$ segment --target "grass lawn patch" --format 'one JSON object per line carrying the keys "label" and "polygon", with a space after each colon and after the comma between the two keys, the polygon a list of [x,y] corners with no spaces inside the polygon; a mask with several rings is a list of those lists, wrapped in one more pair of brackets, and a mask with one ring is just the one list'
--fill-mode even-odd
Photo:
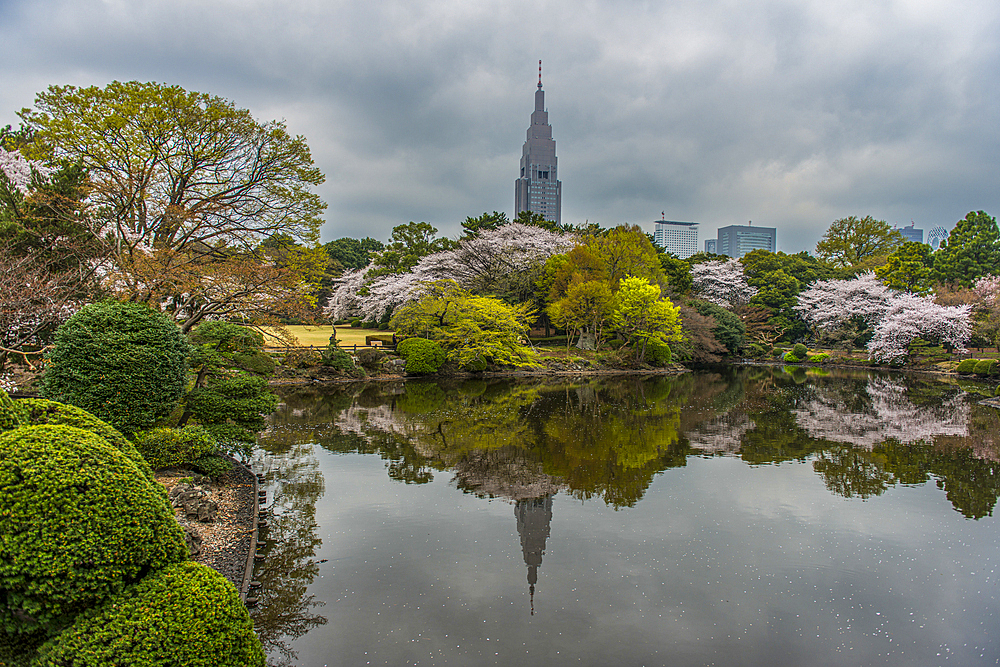
{"label": "grass lawn patch", "polygon": [[[284,327],[297,339],[300,346],[312,346],[325,348],[329,342],[329,338],[333,331],[332,326],[292,325]],[[393,331],[382,331],[369,329],[353,328],[348,325],[343,325],[336,328],[338,340],[341,347],[350,347],[354,345],[365,345],[365,336],[370,335],[392,335]],[[273,346],[275,342],[271,339],[265,342],[265,346]]]}

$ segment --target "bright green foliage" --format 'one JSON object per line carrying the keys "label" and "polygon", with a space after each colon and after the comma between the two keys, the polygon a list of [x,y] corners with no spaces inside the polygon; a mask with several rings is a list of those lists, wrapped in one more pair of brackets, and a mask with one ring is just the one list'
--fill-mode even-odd
{"label": "bright green foliage", "polygon": [[60,425],[76,427],[90,432],[100,437],[121,452],[133,462],[146,477],[153,479],[152,471],[146,460],[139,452],[134,444],[113,427],[84,410],[75,406],[44,399],[23,399],[19,401],[27,417],[26,425]]}
{"label": "bright green foliage", "polygon": [[931,247],[927,244],[912,242],[907,242],[898,247],[893,253],[889,255],[885,265],[875,268],[875,273],[882,282],[891,289],[922,295],[929,293],[931,289],[930,279],[933,260]]}
{"label": "bright green foliage", "polygon": [[807,347],[803,343],[798,343],[793,346],[792,350],[792,354],[800,359],[806,358],[808,351]]}
{"label": "bright green foliage", "polygon": [[661,367],[668,366],[672,361],[672,354],[670,346],[658,339],[652,338],[647,341],[646,356],[646,362],[653,366]]}
{"label": "bright green foliage", "polygon": [[869,268],[883,263],[882,259],[906,241],[901,233],[884,221],[867,216],[860,218],[851,216],[833,222],[816,246],[816,255],[822,260],[839,267],[850,267]]}
{"label": "bright green foliage", "polygon": [[602,261],[612,289],[618,288],[622,278],[629,277],[643,278],[654,284],[662,282],[664,274],[658,253],[647,235],[636,225],[621,225],[601,235],[590,237],[587,241],[587,247]]}
{"label": "bright green foliage", "polygon": [[447,350],[449,359],[464,368],[479,358],[498,365],[526,366],[534,363],[535,353],[522,342],[527,336],[529,319],[532,313],[528,305],[511,306],[495,298],[474,295],[459,286],[455,281],[443,280],[427,284],[420,299],[408,303],[397,310],[390,324],[401,336],[422,336],[438,342]]}
{"label": "bright green foliage", "polygon": [[162,486],[147,479],[127,457],[98,436],[78,428],[48,425],[23,427],[0,435],[0,496],[4,499],[0,522],[0,628],[7,632],[30,632],[39,627],[55,631],[71,621],[76,614],[111,597],[145,573],[188,558],[188,549]]}
{"label": "bright green foliage", "polygon": [[818,363],[823,363],[827,361],[831,358],[830,354],[826,353],[819,353],[808,358],[808,361]]}
{"label": "bright green foliage", "polygon": [[978,375],[993,375],[996,371],[997,363],[997,359],[985,359],[977,362],[973,368],[973,372]]}
{"label": "bright green foliage", "polygon": [[646,341],[655,338],[665,343],[682,341],[683,337],[681,326],[680,311],[669,299],[661,298],[660,287],[643,278],[635,277],[621,278],[618,294],[618,306],[613,315],[614,326],[628,339],[632,342],[637,362],[643,362],[646,350]]}
{"label": "bright green foliage", "polygon": [[174,467],[186,467],[196,463],[200,459],[215,453],[218,447],[216,441],[204,427],[189,425],[179,429],[167,428],[158,428],[138,434],[136,438],[136,447],[152,468],[159,469]]}
{"label": "bright green foliage", "polygon": [[745,337],[746,327],[740,319],[732,312],[714,303],[706,301],[694,301],[693,305],[700,315],[712,317],[716,322],[716,326],[712,329],[712,333],[718,342],[725,346],[730,354],[737,354],[745,345],[746,341]]}
{"label": "bright green foliage", "polygon": [[980,360],[972,359],[967,359],[961,361],[956,368],[956,372],[961,373],[973,373],[977,364]]}
{"label": "bright green foliage", "polygon": [[42,385],[43,396],[80,407],[116,428],[127,436],[153,425],[172,411],[184,391],[189,346],[174,321],[142,304],[109,302],[86,305],[57,330],[54,349],[49,357],[51,364],[45,374]]}
{"label": "bright green foliage", "polygon": [[1000,237],[995,218],[982,211],[968,213],[964,219],[959,221],[935,254],[931,276],[933,280],[944,283],[953,283],[970,288],[978,278],[988,275],[1000,275]]}
{"label": "bright green foliage", "polygon": [[143,667],[265,667],[265,656],[246,609],[231,583],[206,565],[185,561],[150,574],[109,602],[78,617],[72,626],[43,646],[32,667],[108,667],[114,665]]}
{"label": "bright green foliage", "polygon": [[258,332],[234,323],[222,321],[204,321],[191,332],[189,339],[193,346],[190,365],[192,370],[199,374],[196,383],[199,387],[206,376],[243,365],[262,365],[273,370],[273,362],[269,365],[257,358],[263,354],[263,335]]}
{"label": "bright green foliage", "polygon": [[785,353],[782,357],[784,361],[791,363],[797,363],[801,361],[801,358],[795,355],[793,352],[790,351]]}
{"label": "bright green foliage", "polygon": [[27,423],[28,418],[23,406],[9,396],[4,390],[0,389],[0,432],[13,429]]}
{"label": "bright green foliage", "polygon": [[277,397],[269,391],[266,378],[245,373],[240,373],[234,376],[217,378],[210,381],[206,387],[194,387],[185,398],[185,409],[197,423],[202,425],[217,441],[221,450],[227,453],[249,456],[256,438],[256,434],[265,427],[265,417],[273,411],[277,404]]}
{"label": "bright green foliage", "polygon": [[418,375],[434,373],[438,371],[445,361],[447,356],[445,350],[437,343],[418,336],[401,341],[397,346],[397,351],[406,362],[405,371],[409,373]]}

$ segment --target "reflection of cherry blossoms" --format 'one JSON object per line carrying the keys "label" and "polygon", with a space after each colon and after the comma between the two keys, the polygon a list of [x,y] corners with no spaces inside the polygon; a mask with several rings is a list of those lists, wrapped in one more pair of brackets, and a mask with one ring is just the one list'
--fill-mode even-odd
{"label": "reflection of cherry blossoms", "polygon": [[397,412],[392,406],[387,404],[370,407],[363,407],[355,404],[339,413],[333,423],[343,433],[356,435],[371,443],[377,435],[390,434],[400,436],[408,440],[428,430],[423,423],[415,420],[408,420]]}
{"label": "reflection of cherry blossoms", "polygon": [[970,408],[962,393],[932,405],[916,406],[906,395],[906,386],[890,378],[871,377],[864,392],[868,399],[863,409],[852,409],[836,391],[834,385],[815,385],[815,397],[801,402],[792,410],[797,422],[811,437],[869,448],[891,439],[906,444],[918,442],[932,442],[935,436],[967,436]]}
{"label": "reflection of cherry blossoms", "polygon": [[731,411],[699,425],[694,429],[685,434],[691,447],[707,454],[725,454],[738,452],[741,447],[744,434],[748,431],[756,427],[756,423],[748,417],[744,411]]}

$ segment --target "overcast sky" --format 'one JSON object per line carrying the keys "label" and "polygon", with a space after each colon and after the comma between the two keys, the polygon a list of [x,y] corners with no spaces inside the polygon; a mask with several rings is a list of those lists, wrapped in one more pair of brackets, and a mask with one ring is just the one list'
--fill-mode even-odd
{"label": "overcast sky", "polygon": [[672,2],[589,0],[399,0],[370,2],[238,0],[0,0],[0,125],[17,123],[16,111],[32,104],[36,93],[53,84],[104,85],[113,80],[157,81],[226,97],[263,120],[285,119],[291,133],[304,135],[327,181],[318,191],[328,205],[323,239],[371,236],[385,241],[395,224],[425,220],[452,237],[465,217],[499,209],[512,215],[515,177],[531,111],[539,58],[563,185],[563,222],[638,223],[651,232],[662,211],[667,219],[701,222],[700,242],[728,224],[776,226],[779,250],[811,250],[832,220],[850,215],[872,215],[894,224],[949,228],[972,209],[1000,215],[1000,4],[995,1],[687,0]]}

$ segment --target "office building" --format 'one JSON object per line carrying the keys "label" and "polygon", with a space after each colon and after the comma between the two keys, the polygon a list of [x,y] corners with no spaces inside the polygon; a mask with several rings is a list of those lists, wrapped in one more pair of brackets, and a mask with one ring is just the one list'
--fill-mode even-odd
{"label": "office building", "polygon": [[561,182],[558,178],[555,142],[552,136],[552,129],[548,122],[548,114],[545,108],[541,77],[541,61],[539,61],[539,78],[535,95],[535,105],[523,150],[520,166],[520,176],[515,183],[515,215],[527,210],[542,215],[547,219],[561,224]]}
{"label": "office building", "polygon": [[706,239],[704,242],[704,252],[713,254],[717,254],[717,239]]}
{"label": "office building", "polygon": [[904,227],[898,229],[903,235],[907,242],[923,243],[923,236],[924,230],[915,228],[915,223],[911,223],[911,225]]}
{"label": "office building", "polygon": [[732,225],[718,229],[717,246],[717,253],[731,257],[738,258],[754,250],[761,249],[771,252],[776,252],[776,228],[756,227],[749,225]]}
{"label": "office building", "polygon": [[654,238],[654,243],[665,251],[673,254],[682,259],[689,257],[697,252],[698,234],[698,223],[692,222],[669,221],[663,219],[655,221]]}

